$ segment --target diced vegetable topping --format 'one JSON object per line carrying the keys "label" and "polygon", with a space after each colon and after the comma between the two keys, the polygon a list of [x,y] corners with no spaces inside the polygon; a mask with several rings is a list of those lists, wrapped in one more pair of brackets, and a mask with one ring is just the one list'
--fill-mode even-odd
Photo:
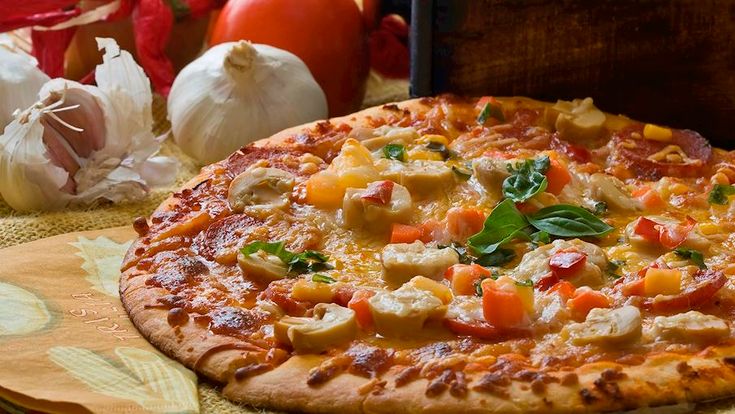
{"label": "diced vegetable topping", "polygon": [[498,289],[494,280],[490,279],[484,279],[481,283],[482,291],[483,315],[487,322],[499,328],[508,328],[520,325],[525,321],[527,317],[522,299],[517,292]]}
{"label": "diced vegetable topping", "polygon": [[478,105],[482,105],[482,109],[476,121],[480,124],[485,124],[486,121],[491,118],[495,119],[501,122],[505,122],[505,117],[503,113],[502,106],[494,97],[483,97],[478,101]]}
{"label": "diced vegetable topping", "polygon": [[728,196],[735,195],[735,186],[719,184],[715,184],[710,192],[708,196],[708,201],[710,204],[727,205],[728,203]]}
{"label": "diced vegetable topping", "polygon": [[491,270],[477,264],[456,264],[449,268],[445,273],[444,277],[449,280],[452,291],[457,295],[475,295],[478,283],[480,281],[491,276]]}
{"label": "diced vegetable topping", "polygon": [[393,181],[385,180],[383,181],[377,181],[369,184],[365,191],[361,196],[362,199],[380,205],[385,205],[390,202],[395,183]]}
{"label": "diced vegetable topping", "polygon": [[643,130],[643,134],[644,138],[651,140],[665,142],[671,141],[672,137],[672,133],[671,129],[663,127],[658,126],[653,124],[646,124]]}
{"label": "diced vegetable topping", "polygon": [[548,156],[544,156],[533,160],[526,160],[513,166],[509,164],[507,168],[511,175],[504,180],[502,186],[503,196],[516,202],[522,202],[533,197],[537,194],[546,190],[548,183],[545,173],[549,170],[550,160]]}
{"label": "diced vegetable topping", "polygon": [[421,229],[417,227],[398,223],[393,223],[391,230],[390,243],[394,244],[397,243],[412,243],[417,240],[421,240],[422,233]]}
{"label": "diced vegetable topping", "polygon": [[680,293],[681,289],[681,281],[682,275],[680,270],[656,268],[649,267],[645,273],[644,282],[644,292],[646,296],[655,296],[659,294],[666,295],[674,295]]}
{"label": "diced vegetable topping", "polygon": [[640,217],[633,228],[633,232],[649,242],[658,244],[669,249],[674,249],[684,242],[697,222],[689,216],[684,224],[662,224],[645,217]]}
{"label": "diced vegetable topping", "polygon": [[248,256],[261,250],[277,257],[287,266],[287,272],[295,274],[308,273],[333,268],[326,262],[330,257],[315,251],[308,250],[301,253],[293,253],[285,249],[283,242],[268,243],[268,242],[257,241],[244,246],[241,250],[243,255]]}
{"label": "diced vegetable topping", "polygon": [[610,300],[603,293],[587,288],[578,288],[572,298],[567,301],[567,305],[574,315],[580,318],[584,318],[593,308],[606,308],[610,307]]}
{"label": "diced vegetable topping", "polygon": [[587,259],[587,255],[581,252],[573,251],[560,251],[551,256],[549,260],[549,265],[553,273],[560,278],[565,278],[573,276],[583,269]]}
{"label": "diced vegetable topping", "polygon": [[403,162],[407,161],[407,158],[405,146],[401,144],[387,144],[383,149],[383,155],[385,158],[399,161]]}
{"label": "diced vegetable topping", "polygon": [[550,162],[549,167],[545,173],[546,178],[548,181],[548,185],[545,191],[556,195],[560,194],[564,187],[571,182],[571,176],[567,168],[558,161],[553,159]]}

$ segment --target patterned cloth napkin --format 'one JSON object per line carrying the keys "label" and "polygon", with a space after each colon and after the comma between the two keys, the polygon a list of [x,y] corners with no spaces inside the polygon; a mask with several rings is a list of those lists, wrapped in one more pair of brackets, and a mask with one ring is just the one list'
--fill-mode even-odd
{"label": "patterned cloth napkin", "polygon": [[131,228],[116,228],[103,231],[82,232],[48,238],[0,251],[0,350],[0,395],[6,402],[0,405],[10,412],[22,407],[45,412],[199,413],[196,375],[176,362],[165,357],[143,338],[132,324],[120,302],[118,294],[119,269],[122,258],[134,235]]}

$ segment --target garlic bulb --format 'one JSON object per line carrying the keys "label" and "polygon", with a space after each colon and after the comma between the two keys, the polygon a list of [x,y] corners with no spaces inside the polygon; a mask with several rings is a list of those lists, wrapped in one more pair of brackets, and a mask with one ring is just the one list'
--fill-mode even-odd
{"label": "garlic bulb", "polygon": [[325,95],[303,62],[293,54],[270,46],[241,41],[221,44],[213,47],[182,70],[174,82],[168,98],[168,111],[175,142],[189,155],[203,163],[211,163],[222,159],[246,144],[271,135],[286,128],[327,117],[327,104]]}
{"label": "garlic bulb", "polygon": [[12,49],[12,47],[4,43],[0,43],[0,130],[12,121],[14,110],[27,108],[36,101],[37,94],[43,84],[50,80],[47,75],[37,68],[35,59],[21,51]]}
{"label": "garlic bulb", "polygon": [[103,63],[95,69],[97,86],[82,85],[76,82],[59,78],[46,82],[38,93],[39,100],[25,111],[18,113],[0,138],[0,194],[9,205],[18,211],[59,209],[71,204],[88,205],[102,198],[114,202],[140,199],[146,195],[151,185],[171,182],[175,176],[177,164],[173,159],[155,156],[160,147],[160,141],[152,134],[151,93],[148,79],[129,53],[120,49],[113,39],[97,38],[98,46],[105,49]]}

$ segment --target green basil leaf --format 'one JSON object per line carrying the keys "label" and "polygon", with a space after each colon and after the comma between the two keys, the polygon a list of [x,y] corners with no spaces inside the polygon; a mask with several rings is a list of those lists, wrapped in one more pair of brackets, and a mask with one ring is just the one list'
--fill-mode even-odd
{"label": "green basil leaf", "polygon": [[289,265],[288,272],[291,273],[297,273],[297,274],[314,272],[324,270],[328,270],[333,267],[327,263],[329,256],[313,251],[305,251],[298,254],[293,254],[292,259],[285,263]]}
{"label": "green basil leaf", "polygon": [[318,273],[316,273],[312,276],[311,280],[315,282],[327,283],[328,284],[334,283],[337,281],[336,280],[326,275]]}
{"label": "green basil leaf", "polygon": [[493,118],[501,122],[505,122],[505,117],[502,110],[502,106],[489,101],[485,104],[476,121],[480,124],[484,124],[488,118]]}
{"label": "green basil leaf", "polygon": [[676,255],[682,258],[690,260],[695,264],[701,269],[708,269],[704,262],[704,258],[703,254],[699,251],[692,249],[682,248],[678,248],[674,250]]}
{"label": "green basil leaf", "polygon": [[474,262],[480,265],[485,267],[496,266],[501,266],[513,260],[516,256],[515,250],[503,248],[498,248],[498,249],[488,254],[483,254],[477,258]]}
{"label": "green basil leaf", "polygon": [[548,156],[544,156],[533,160],[526,160],[514,166],[508,165],[508,171],[512,174],[504,180],[502,186],[503,195],[515,202],[523,202],[542,192],[547,188],[548,182],[544,174],[548,169],[550,165],[550,160]]}
{"label": "green basil leaf", "polygon": [[407,160],[406,150],[404,145],[398,144],[387,144],[383,149],[384,158],[396,160],[403,162]]}
{"label": "green basil leaf", "polygon": [[528,226],[528,222],[523,214],[519,212],[512,200],[506,199],[497,205],[484,222],[483,230],[469,238],[468,245],[477,255],[488,254],[492,253],[499,247],[515,238],[526,238],[529,236],[522,231]]}
{"label": "green basil leaf", "polygon": [[445,161],[446,160],[452,158],[456,155],[453,151],[449,150],[445,145],[439,142],[431,141],[424,147],[430,151],[439,153]]}
{"label": "green basil leaf", "polygon": [[608,207],[608,205],[604,201],[600,201],[595,203],[594,208],[592,212],[597,216],[605,215],[603,214],[607,213]]}
{"label": "green basil leaf", "polygon": [[715,184],[713,188],[710,192],[708,196],[708,202],[711,204],[726,205],[728,204],[728,200],[727,196],[735,194],[735,186],[718,184]]}
{"label": "green basil leaf", "polygon": [[608,262],[608,266],[609,270],[613,271],[613,272],[618,270],[621,266],[625,265],[626,262],[623,260],[611,260],[609,261]]}
{"label": "green basil leaf", "polygon": [[261,250],[269,254],[275,255],[286,265],[293,257],[294,254],[285,249],[283,242],[268,243],[268,242],[257,241],[244,246],[240,251],[245,255],[249,255]]}
{"label": "green basil leaf", "polygon": [[327,263],[329,256],[323,254],[315,251],[306,251],[296,254],[285,249],[283,242],[267,243],[269,242],[256,241],[245,246],[240,250],[243,254],[248,255],[261,250],[278,257],[282,262],[288,266],[288,273],[294,273],[298,274],[330,269],[333,267]]}
{"label": "green basil leaf", "polygon": [[550,238],[549,233],[548,233],[544,231],[539,231],[532,233],[530,236],[531,241],[535,244],[538,245],[547,244],[551,242]]}
{"label": "green basil leaf", "polygon": [[537,229],[544,231],[553,236],[565,237],[603,236],[614,229],[588,211],[580,207],[564,204],[559,204],[546,207],[531,215],[527,216],[528,222]]}
{"label": "green basil leaf", "polygon": [[437,247],[441,249],[446,248],[451,248],[457,252],[459,256],[459,263],[464,264],[470,264],[473,262],[474,258],[467,252],[467,248],[455,242],[452,242],[451,245],[438,245]]}

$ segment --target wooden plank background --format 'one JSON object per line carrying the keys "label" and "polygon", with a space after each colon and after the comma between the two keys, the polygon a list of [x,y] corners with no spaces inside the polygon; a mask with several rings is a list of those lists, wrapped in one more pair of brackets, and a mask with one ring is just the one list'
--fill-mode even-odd
{"label": "wooden plank background", "polygon": [[609,112],[622,113],[642,120],[697,130],[718,145],[735,148],[735,0],[597,0],[414,0],[412,15],[412,92],[416,97],[448,92],[469,95],[524,95],[546,100],[592,96],[599,107]]}

